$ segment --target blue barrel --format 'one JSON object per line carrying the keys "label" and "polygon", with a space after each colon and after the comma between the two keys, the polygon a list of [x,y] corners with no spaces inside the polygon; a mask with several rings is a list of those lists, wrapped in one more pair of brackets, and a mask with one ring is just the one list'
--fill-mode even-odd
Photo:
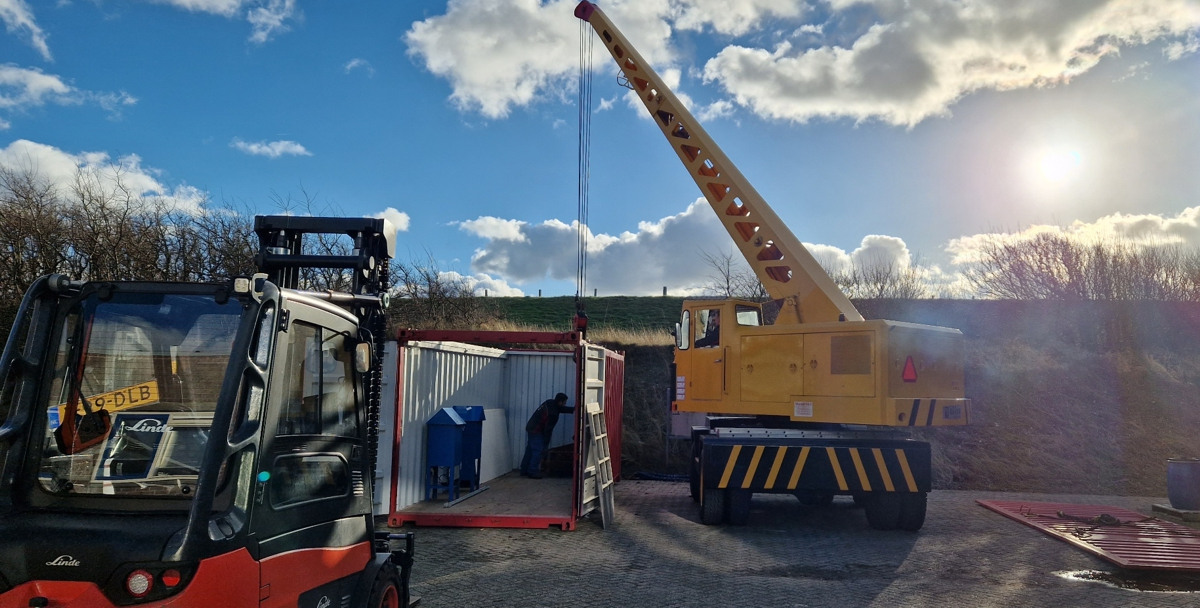
{"label": "blue barrel", "polygon": [[[451,501],[457,497],[463,453],[463,434],[466,424],[453,408],[442,408],[426,422],[427,437],[426,454],[426,500],[436,498],[439,491],[446,490]],[[441,484],[440,479],[444,476],[447,480],[447,484]]]}
{"label": "blue barrel", "polygon": [[465,423],[462,444],[462,463],[460,476],[463,482],[468,484],[471,490],[478,489],[480,480],[479,476],[481,468],[482,425],[485,418],[483,406],[452,406],[455,411]]}
{"label": "blue barrel", "polygon": [[1176,509],[1193,511],[1200,510],[1200,459],[1190,458],[1168,459],[1168,497],[1172,507]]}

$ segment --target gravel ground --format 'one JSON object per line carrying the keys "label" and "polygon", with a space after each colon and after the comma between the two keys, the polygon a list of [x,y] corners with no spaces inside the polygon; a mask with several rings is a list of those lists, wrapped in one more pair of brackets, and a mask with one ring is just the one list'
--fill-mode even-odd
{"label": "gravel ground", "polygon": [[1059,576],[1066,571],[1120,572],[1117,567],[974,504],[978,498],[1105,504],[1150,513],[1152,498],[942,491],[930,493],[926,526],[918,533],[874,531],[867,526],[863,513],[844,498],[827,508],[806,508],[789,496],[755,495],[750,526],[702,526],[684,483],[627,481],[617,484],[617,521],[607,532],[591,521],[580,521],[576,531],[418,528],[414,589],[425,607],[458,606],[1169,606],[1200,606],[1200,593],[1139,592]]}

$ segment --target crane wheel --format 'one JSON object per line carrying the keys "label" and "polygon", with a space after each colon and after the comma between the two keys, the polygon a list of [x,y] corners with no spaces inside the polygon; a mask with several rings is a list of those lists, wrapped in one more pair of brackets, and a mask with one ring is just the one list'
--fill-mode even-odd
{"label": "crane wheel", "polygon": [[689,470],[689,486],[691,498],[695,502],[700,502],[700,480],[699,463],[697,458],[693,458]]}
{"label": "crane wheel", "polygon": [[826,492],[803,490],[805,491],[797,491],[795,495],[799,501],[801,505],[808,507],[827,507],[833,504],[834,498],[834,494]]}
{"label": "crane wheel", "polygon": [[903,494],[903,506],[898,524],[898,528],[906,531],[917,531],[921,529],[925,520],[927,505],[927,493],[921,492],[917,493]]}
{"label": "crane wheel", "polygon": [[705,525],[717,525],[723,522],[726,516],[727,490],[715,489],[706,489],[703,494],[700,504],[700,515],[701,523]]}
{"label": "crane wheel", "polygon": [[402,591],[400,579],[396,572],[395,566],[387,562],[380,570],[376,578],[367,604],[368,608],[408,608],[408,595]]}
{"label": "crane wheel", "polygon": [[752,492],[748,490],[729,490],[727,500],[727,504],[729,511],[728,516],[728,520],[731,525],[740,526],[746,525],[749,521]]}
{"label": "crane wheel", "polygon": [[900,522],[905,503],[903,495],[893,492],[873,493],[865,497],[864,509],[869,525],[875,530],[893,530],[897,528]]}

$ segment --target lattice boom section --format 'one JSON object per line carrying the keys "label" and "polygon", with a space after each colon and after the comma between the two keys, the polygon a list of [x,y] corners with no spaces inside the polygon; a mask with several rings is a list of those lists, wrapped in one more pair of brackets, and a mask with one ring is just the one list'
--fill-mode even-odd
{"label": "lattice boom section", "polygon": [[764,285],[773,296],[780,297],[782,290],[769,284],[771,280],[782,284],[791,281],[794,275],[788,258],[776,243],[777,239],[769,227],[756,221],[758,214],[751,204],[747,203],[737,184],[705,150],[705,146],[679,117],[681,112],[677,111],[672,101],[659,91],[666,88],[650,67],[640,65],[607,28],[601,27],[599,31],[606,46],[621,68],[626,78],[689,170],[690,174],[739,246],[760,277],[769,277],[770,281],[764,281]]}

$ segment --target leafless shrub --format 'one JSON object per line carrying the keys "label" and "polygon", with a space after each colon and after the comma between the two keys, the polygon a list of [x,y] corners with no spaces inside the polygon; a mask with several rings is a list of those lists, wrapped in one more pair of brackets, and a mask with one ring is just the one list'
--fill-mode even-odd
{"label": "leafless shrub", "polygon": [[894,298],[899,299],[917,299],[930,297],[931,292],[923,276],[921,261],[917,259],[908,264],[902,264],[894,259],[881,256],[874,256],[856,263],[848,270],[830,272],[830,276],[849,298],[860,299]]}
{"label": "leafless shrub", "polygon": [[714,253],[701,250],[701,256],[711,270],[704,288],[706,294],[729,298],[736,298],[757,301],[765,301],[770,297],[753,270],[740,263],[731,250]]}
{"label": "leafless shrub", "polygon": [[968,270],[967,279],[982,297],[1008,299],[1094,300],[1153,300],[1186,301],[1200,299],[1200,253],[1174,245],[1154,246],[1137,246],[1121,241],[1083,243],[1057,234],[1041,234],[1032,239],[1013,242],[994,240],[983,244],[978,261]]}
{"label": "leafless shrub", "polygon": [[0,327],[5,334],[25,289],[39,276],[60,272],[79,280],[219,281],[235,275],[252,272],[256,247],[249,214],[231,204],[200,200],[195,208],[182,209],[172,200],[138,195],[127,183],[120,166],[80,169],[69,184],[56,187],[31,167],[22,170],[0,169]]}
{"label": "leafless shrub", "polygon": [[393,301],[388,315],[393,327],[431,329],[464,329],[481,327],[499,316],[496,308],[485,298],[476,297],[471,287],[463,277],[443,272],[431,252],[426,252],[425,259],[414,258],[407,262],[392,260],[391,270]]}

